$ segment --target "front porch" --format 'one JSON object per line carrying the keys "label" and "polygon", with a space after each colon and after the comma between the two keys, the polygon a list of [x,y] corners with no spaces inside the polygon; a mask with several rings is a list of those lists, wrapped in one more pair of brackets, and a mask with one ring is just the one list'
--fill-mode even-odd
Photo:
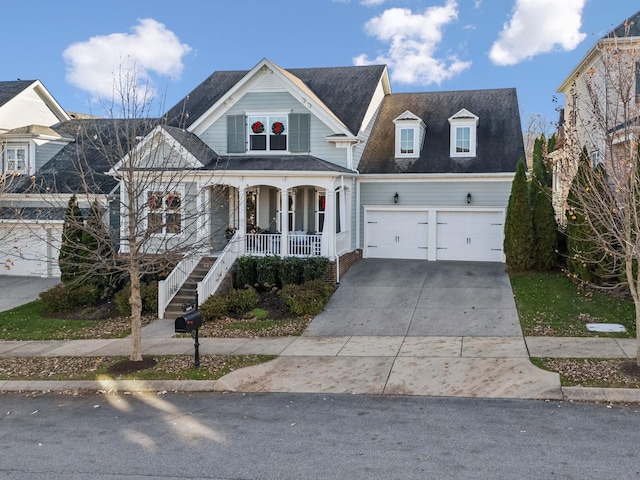
{"label": "front porch", "polygon": [[350,190],[332,180],[329,185],[296,184],[292,185],[229,185],[211,187],[223,190],[224,206],[216,212],[212,212],[211,236],[225,227],[225,243],[233,236],[238,245],[238,254],[260,256],[270,255],[303,257],[310,256],[325,256],[331,259],[351,249],[350,214]]}

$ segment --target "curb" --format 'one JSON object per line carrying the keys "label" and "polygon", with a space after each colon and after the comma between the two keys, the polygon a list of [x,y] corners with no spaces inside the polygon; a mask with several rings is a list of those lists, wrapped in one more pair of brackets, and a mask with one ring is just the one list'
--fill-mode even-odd
{"label": "curb", "polygon": [[626,388],[609,388],[587,387],[561,387],[564,399],[568,401],[593,402],[622,403],[640,403],[640,389]]}
{"label": "curb", "polygon": [[[169,391],[174,392],[223,392],[236,391],[224,382],[212,380],[151,380],[147,381],[135,380],[90,380],[86,381],[0,381],[0,393],[41,393],[82,394],[96,393],[100,394],[111,393],[165,393]],[[561,387],[563,401],[618,403],[640,403],[640,389],[624,388],[569,387]],[[546,399],[536,399],[557,401],[559,399],[550,397]]]}

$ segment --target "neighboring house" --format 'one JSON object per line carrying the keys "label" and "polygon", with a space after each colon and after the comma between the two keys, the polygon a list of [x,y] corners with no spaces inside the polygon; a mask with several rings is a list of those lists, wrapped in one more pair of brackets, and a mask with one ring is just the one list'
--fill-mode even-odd
{"label": "neighboring house", "polygon": [[[215,72],[173,107],[121,162],[108,171],[109,180],[120,185],[106,182],[97,193],[119,196],[122,205],[129,201],[123,193],[127,187],[121,177],[137,154],[140,175],[155,171],[159,176],[136,195],[145,209],[143,227],[152,240],[169,247],[182,243],[199,245],[201,257],[214,251],[219,261],[229,255],[327,256],[331,261],[337,279],[359,257],[505,262],[502,246],[505,213],[517,161],[525,155],[516,93],[514,89],[398,94],[392,94],[386,66],[284,69],[264,58],[252,70]],[[50,185],[57,171],[56,184],[69,186],[74,175],[60,176],[77,156],[78,140],[67,145],[36,173],[35,185]],[[198,262],[181,265],[167,280],[167,291],[159,293],[165,305]],[[76,136],[72,128],[84,120],[69,120],[51,128],[64,138]],[[125,234],[127,223],[125,208],[110,222]],[[201,303],[216,287],[208,284],[199,290]],[[93,171],[104,173],[105,162],[94,158]],[[180,171],[180,184],[168,186],[168,178]],[[120,252],[127,253],[127,245],[122,243]]]}
{"label": "neighboring house", "polygon": [[70,119],[69,115],[38,80],[0,81],[0,172],[2,180],[0,196],[0,263],[3,267],[2,272],[7,275],[59,276],[55,243],[62,226],[62,220],[51,215],[50,208],[39,199],[32,196],[7,193],[13,186],[33,174],[61,150],[71,139],[53,130],[51,126]]}
{"label": "neighboring house", "polygon": [[[565,225],[566,199],[577,168],[577,157],[584,147],[593,165],[615,161],[635,138],[624,138],[619,132],[631,132],[629,122],[638,124],[638,104],[640,97],[640,12],[637,12],[597,41],[572,70],[556,91],[565,96],[559,124],[559,139],[556,151],[550,154],[553,170],[553,204],[559,224]],[[629,95],[630,104],[622,106],[620,100]],[[621,127],[625,122],[628,127]]]}

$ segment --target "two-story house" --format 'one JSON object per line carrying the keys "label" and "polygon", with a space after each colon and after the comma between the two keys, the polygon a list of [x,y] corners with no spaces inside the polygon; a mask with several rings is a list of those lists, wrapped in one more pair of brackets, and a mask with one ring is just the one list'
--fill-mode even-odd
{"label": "two-story house", "polygon": [[620,159],[633,154],[633,145],[637,138],[637,128],[640,111],[639,105],[640,93],[640,12],[636,12],[597,41],[571,71],[556,91],[564,96],[564,104],[561,111],[558,149],[550,155],[553,166],[553,202],[558,222],[565,225],[564,214],[567,196],[577,168],[577,160],[582,150],[586,149],[593,166],[602,163],[609,166],[619,163]]}
{"label": "two-story house", "polygon": [[[112,179],[108,193],[119,198],[121,209],[117,222],[124,239],[128,224],[125,174],[136,157],[136,175],[158,173],[154,181],[147,180],[134,196],[144,210],[140,226],[149,237],[154,253],[183,244],[198,245],[196,260],[186,258],[162,286],[160,313],[197,263],[197,257],[213,253],[227,270],[238,255],[324,256],[331,260],[337,280],[358,256],[426,260],[464,260],[504,262],[502,247],[504,218],[516,165],[524,152],[516,89],[392,94],[386,66],[283,69],[265,58],[249,71],[216,71],[166,113],[119,163],[105,171],[105,163],[95,158],[95,171]],[[38,171],[35,178],[53,180],[55,172],[70,171],[71,151],[71,143]],[[202,302],[218,285],[210,278],[221,278],[216,265],[200,283],[199,298]],[[60,135],[81,121],[72,120],[53,127]],[[128,246],[123,242],[120,251],[125,254]]]}

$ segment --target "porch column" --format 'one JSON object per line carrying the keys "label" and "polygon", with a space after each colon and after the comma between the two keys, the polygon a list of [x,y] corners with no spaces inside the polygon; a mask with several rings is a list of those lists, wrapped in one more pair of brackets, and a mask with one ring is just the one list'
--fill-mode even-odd
{"label": "porch column", "polygon": [[239,240],[238,252],[241,256],[246,253],[246,187],[241,185],[238,189],[238,196],[239,194],[238,203],[238,242]]}
{"label": "porch column", "polygon": [[321,252],[331,259],[335,258],[336,218],[335,211],[336,213],[335,194],[333,188],[326,189],[326,200],[325,213],[324,226],[322,234],[323,238],[323,244],[326,245],[326,251]]}
{"label": "porch column", "polygon": [[281,256],[289,256],[288,245],[289,217],[289,194],[287,188],[283,188],[281,191],[281,246],[280,250],[281,252]]}

